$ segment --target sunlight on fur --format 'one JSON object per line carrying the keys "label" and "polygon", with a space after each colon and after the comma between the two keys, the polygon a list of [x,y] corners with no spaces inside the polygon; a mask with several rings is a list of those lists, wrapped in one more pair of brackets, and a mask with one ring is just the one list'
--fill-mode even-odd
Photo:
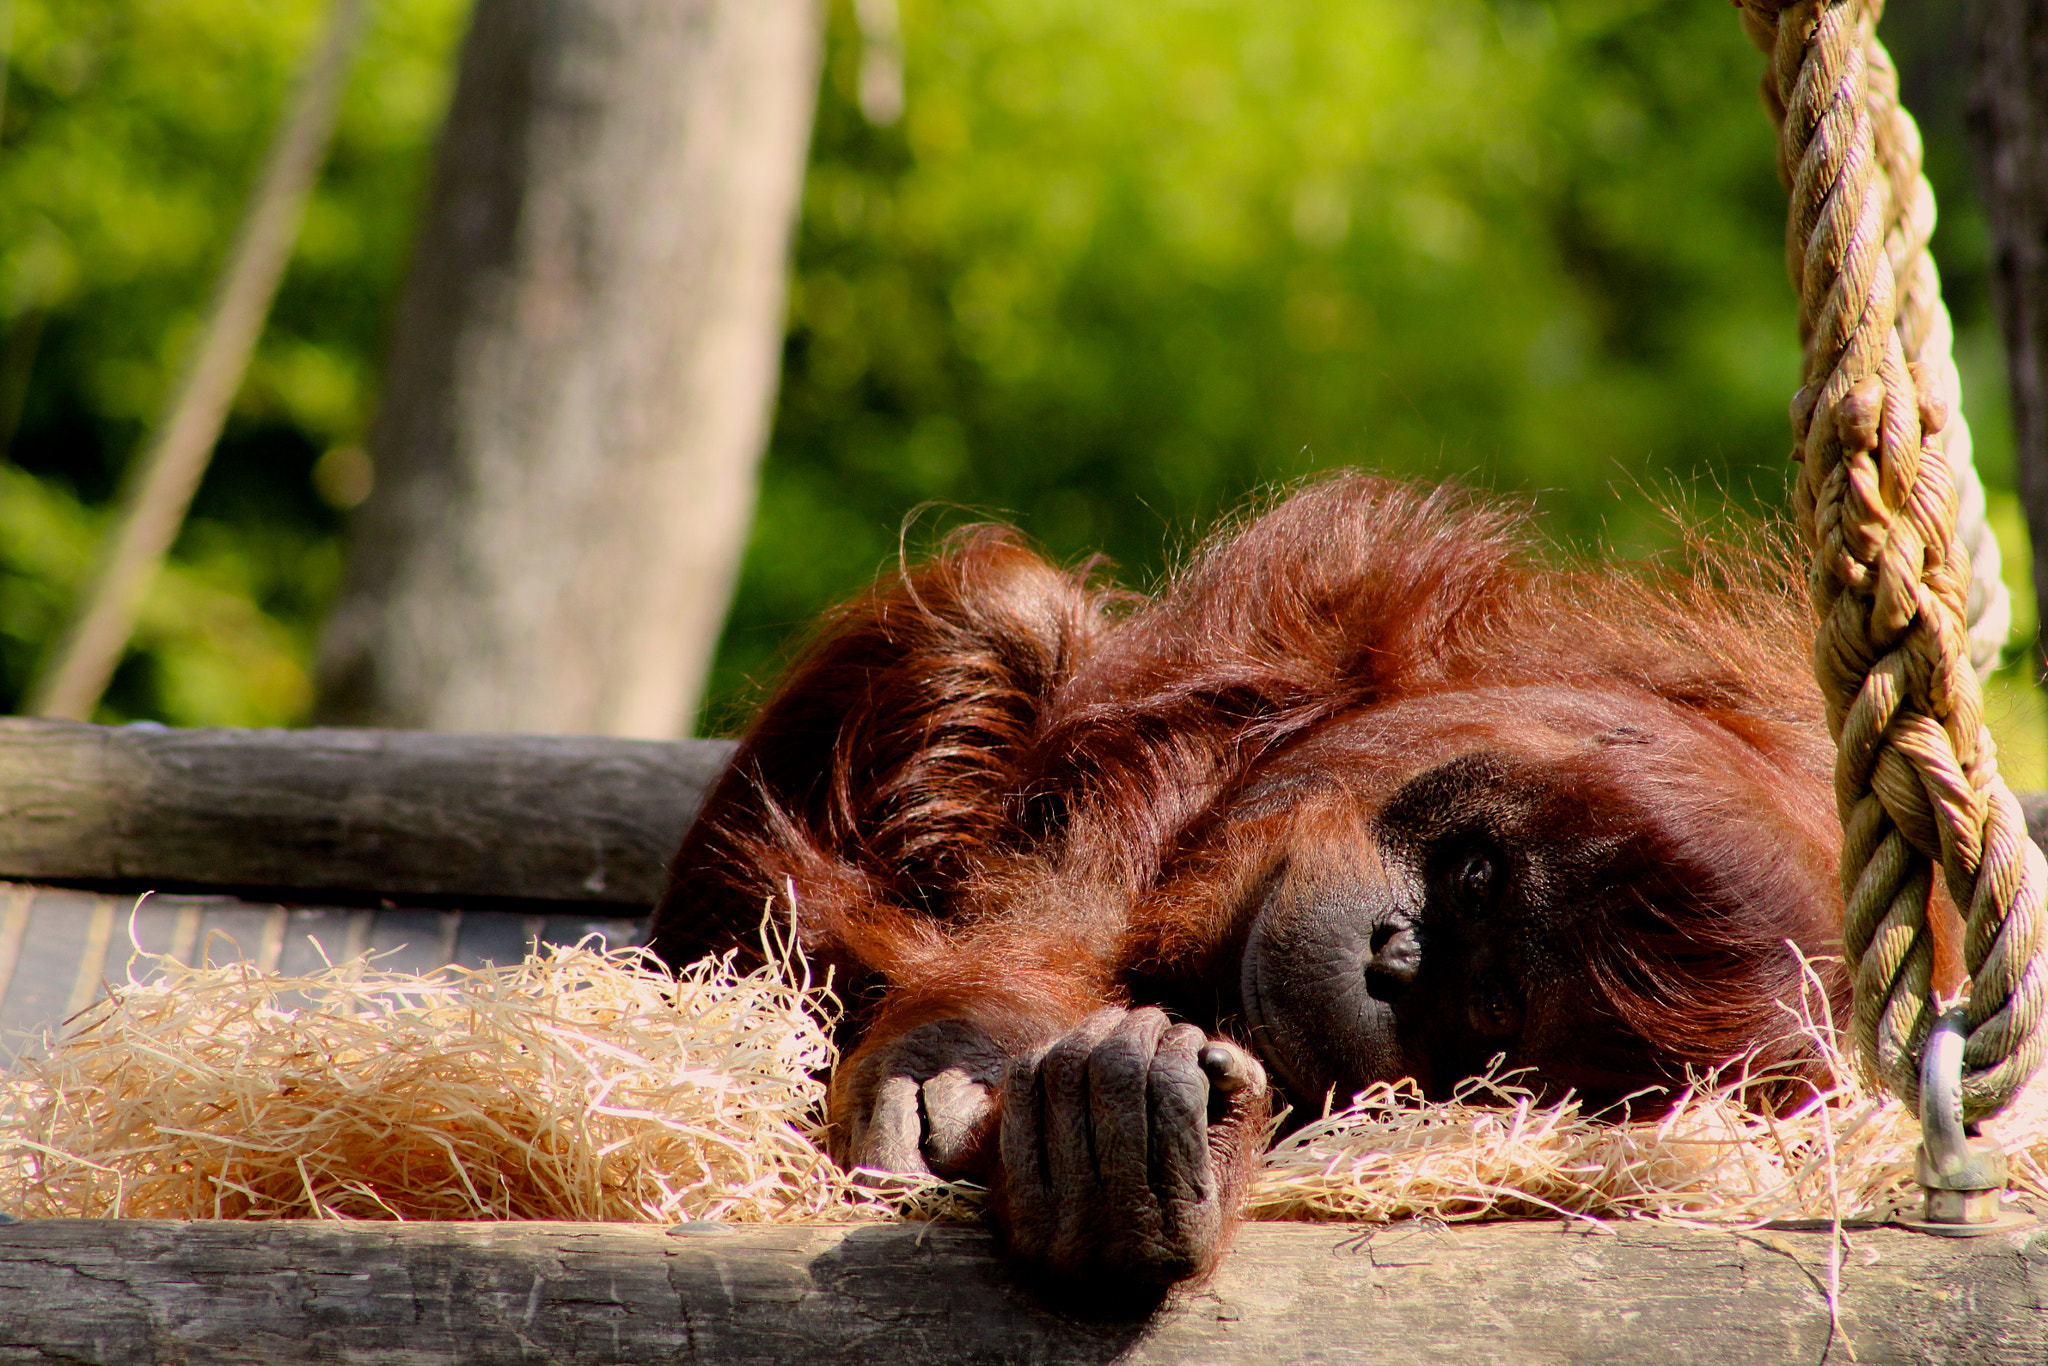
{"label": "sunlight on fur", "polygon": [[[301,978],[140,958],[135,976],[9,1073],[0,1102],[0,1209],[25,1217],[504,1219],[775,1222],[967,1215],[974,1191],[906,1182],[866,1187],[837,1170],[821,1148],[822,1081],[833,1061],[830,993],[785,956],[749,975],[708,960],[674,980],[646,969],[635,950],[552,949],[511,967],[416,976],[383,972],[358,959]],[[1249,1218],[1362,1220],[1660,1216],[1721,1223],[1879,1215],[1918,1201],[1911,1174],[1917,1126],[1897,1103],[1874,1095],[1835,1057],[1842,1085],[1787,1114],[1754,1114],[1737,1099],[1753,1079],[1736,1068],[1698,1081],[1662,1119],[1614,1125],[1582,1116],[1574,1103],[1538,1106],[1507,1077],[1472,1084],[1452,1103],[1425,1104],[1407,1083],[1377,1086],[1346,1110],[1312,1121],[1277,1144],[1246,1203]],[[2015,1188],[2048,1195],[2048,1106],[2039,1085],[1988,1130],[2012,1155]],[[1825,1041],[1825,1020],[1801,1022]]]}

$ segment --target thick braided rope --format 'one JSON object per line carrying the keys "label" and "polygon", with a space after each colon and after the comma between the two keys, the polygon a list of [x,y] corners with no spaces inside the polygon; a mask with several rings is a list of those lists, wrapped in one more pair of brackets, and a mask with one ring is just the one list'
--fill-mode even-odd
{"label": "thick braided rope", "polygon": [[1947,418],[1928,423],[1930,444],[1938,443],[1944,452],[1956,499],[1954,534],[1971,565],[1966,615],[1972,663],[1982,680],[1995,668],[2011,628],[2011,601],[2003,580],[1999,545],[1989,526],[1985,488],[1974,466],[1972,437],[1961,403],[1960,377],[1953,359],[1953,330],[1929,242],[1937,219],[1933,191],[1922,171],[1922,146],[1917,125],[1899,101],[1897,72],[1883,44],[1873,41],[1867,49],[1867,105],[1871,114],[1877,160],[1883,169],[1891,198],[1886,243],[1897,295],[1896,329],[1922,405]]}
{"label": "thick braided rope", "polygon": [[1799,472],[1794,505],[1812,557],[1808,581],[1819,620],[1814,663],[1838,749],[1834,786],[1843,823],[1844,950],[1856,977],[1851,1030],[1865,1064],[1901,1098],[1917,1104],[1919,1053],[1936,1014],[1929,996],[1933,945],[1927,919],[1932,859],[1941,861],[1946,891],[1967,918],[1963,957],[1972,980],[1963,1076],[1966,1118],[2001,1110],[2042,1060],[2048,972],[2041,953],[2048,865],[2026,836],[2019,806],[1997,771],[1964,621],[1972,563],[1953,533],[1957,494],[1938,434],[1955,409],[1951,363],[1927,354],[1948,329],[1927,294],[1937,283],[1924,258],[1933,202],[1918,172],[1918,138],[1897,102],[1895,78],[1874,36],[1877,0],[1740,0],[1746,30],[1771,59],[1764,94],[1780,127],[1780,171],[1791,192],[1786,246],[1805,346],[1804,381],[1792,409]]}
{"label": "thick braided rope", "polygon": [[[1917,125],[1898,100],[1898,73],[1882,43],[1872,42],[1867,51],[1867,103],[1871,113],[1876,155],[1891,197],[1887,220],[1886,253],[1893,269],[1898,303],[1896,326],[1908,366],[1914,366],[1920,401],[1947,415],[1947,421],[1928,424],[1945,454],[1957,502],[1954,533],[1972,565],[1966,615],[1972,664],[1983,679],[1995,669],[2011,631],[2012,610],[2009,592],[2003,581],[2000,547],[1989,525],[1986,491],[1974,464],[1972,435],[1960,401],[1960,379],[1953,357],[1953,330],[1929,243],[1937,216],[1932,189],[1922,172],[1922,146]],[[1773,73],[1767,73],[1765,97],[1782,127],[1782,114]],[[1768,52],[1772,38],[1760,41]]]}

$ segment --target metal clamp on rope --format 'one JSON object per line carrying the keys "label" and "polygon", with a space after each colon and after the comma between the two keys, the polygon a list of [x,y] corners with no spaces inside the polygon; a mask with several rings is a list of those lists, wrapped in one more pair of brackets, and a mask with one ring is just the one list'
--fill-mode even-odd
{"label": "metal clamp on rope", "polygon": [[2007,1157],[1991,1140],[1972,1134],[1963,1122],[1961,1079],[1967,1012],[1960,1005],[1943,1013],[1930,1033],[1921,1061],[1919,1116],[1922,1134],[1915,1170],[1925,1196],[1924,1219],[1900,1221],[1910,1228],[1958,1237],[2003,1231],[2032,1221],[2023,1213],[2001,1211],[2000,1202],[2008,1180]]}

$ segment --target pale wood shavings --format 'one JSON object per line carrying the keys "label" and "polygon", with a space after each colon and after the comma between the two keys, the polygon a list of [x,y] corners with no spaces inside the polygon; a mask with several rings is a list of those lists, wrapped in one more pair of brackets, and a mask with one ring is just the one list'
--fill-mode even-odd
{"label": "pale wood shavings", "polygon": [[[1922,1195],[1913,1177],[1918,1119],[1895,1100],[1871,1089],[1836,1047],[1824,1017],[1803,1022],[1837,1082],[1779,1113],[1761,1113],[1742,1104],[1768,1079],[1736,1066],[1697,1079],[1659,1118],[1629,1122],[1585,1113],[1574,1098],[1545,1106],[1511,1076],[1475,1080],[1450,1102],[1426,1103],[1410,1081],[1377,1085],[1341,1111],[1312,1121],[1283,1138],[1268,1155],[1247,1205],[1250,1218],[1385,1221],[1417,1217],[1454,1221],[1509,1217],[1654,1217],[1742,1225],[1788,1220],[1879,1218],[1917,1210]],[[2012,1189],[2048,1198],[2048,1089],[2036,1082],[1986,1131],[2010,1156]]]}
{"label": "pale wood shavings", "polygon": [[[380,972],[359,960],[299,978],[151,959],[148,979],[126,984],[9,1074],[0,1098],[0,1208],[24,1216],[787,1221],[892,1217],[972,1217],[975,1189],[914,1179],[851,1180],[823,1152],[821,1080],[833,1064],[830,997],[787,961],[748,975],[708,961],[671,980],[628,951],[551,950],[512,967],[417,976]],[[1510,1076],[1476,1081],[1451,1102],[1425,1103],[1410,1082],[1385,1084],[1280,1139],[1255,1178],[1246,1206],[1250,1218],[1345,1220],[1652,1217],[1737,1224],[1878,1214],[1912,1206],[1916,1121],[1830,1052],[1838,1085],[1781,1114],[1758,1114],[1740,1103],[1760,1079],[1735,1068],[1699,1079],[1661,1118],[1623,1123],[1585,1114],[1573,1100],[1544,1105]],[[2037,1085],[1988,1130],[2012,1156],[2014,1188],[2048,1198],[2048,1093]],[[1830,1050],[1827,1020],[1805,1025]]]}
{"label": "pale wood shavings", "polygon": [[823,1076],[834,1060],[827,994],[780,966],[745,975],[710,960],[672,980],[630,952],[585,948],[550,949],[515,966],[417,976],[382,972],[358,960],[299,978],[152,959],[148,979],[123,985],[10,1075],[0,1115],[0,1207],[23,1216],[781,1221],[884,1216],[890,1207],[842,1175],[817,1143]]}

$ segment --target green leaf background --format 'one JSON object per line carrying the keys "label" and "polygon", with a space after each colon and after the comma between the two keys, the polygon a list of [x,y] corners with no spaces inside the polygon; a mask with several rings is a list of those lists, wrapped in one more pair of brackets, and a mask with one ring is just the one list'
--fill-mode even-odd
{"label": "green leaf background", "polygon": [[[877,128],[858,110],[859,35],[848,0],[836,0],[792,287],[784,376],[757,522],[705,712],[707,730],[731,729],[814,614],[950,525],[986,515],[1014,521],[1061,559],[1102,551],[1143,585],[1220,512],[1320,469],[1352,463],[1525,495],[1557,542],[1629,555],[1669,546],[1676,520],[1709,527],[1782,505],[1796,356],[1770,129],[1755,94],[1760,64],[1726,5],[1700,0],[901,0],[907,71],[905,117]],[[0,708],[17,701],[84,570],[112,486],[163,398],[318,6],[306,0],[16,0],[0,160]],[[181,724],[293,724],[307,713],[311,648],[338,577],[345,506],[363,490],[362,434],[466,7],[458,0],[382,0],[291,272],[194,513],[102,713]],[[1944,220],[1936,245],[1959,326],[1967,401],[2010,568],[2025,565],[1997,345],[1985,301],[1984,237],[1960,132],[1960,1],[1893,4],[1885,26],[1923,125]],[[2023,786],[2043,785],[2039,703],[2016,667],[1993,688],[2009,772]],[[2031,594],[2021,590],[2021,644],[2033,634]]]}

